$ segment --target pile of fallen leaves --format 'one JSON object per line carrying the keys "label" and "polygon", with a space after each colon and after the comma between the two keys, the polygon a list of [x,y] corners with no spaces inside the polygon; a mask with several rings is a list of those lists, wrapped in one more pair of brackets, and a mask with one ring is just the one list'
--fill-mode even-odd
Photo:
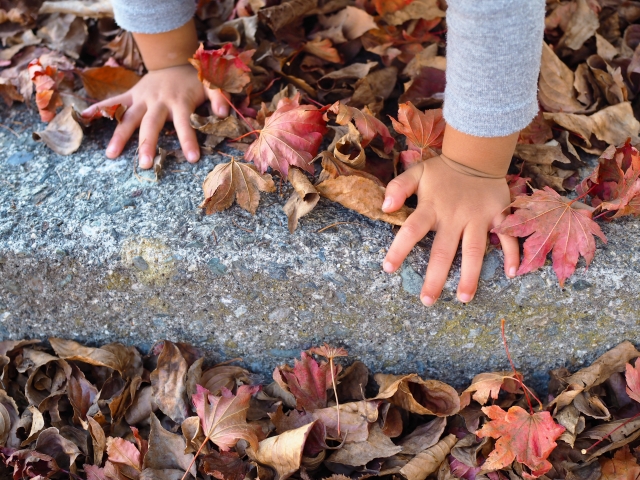
{"label": "pile of fallen leaves", "polygon": [[[191,60],[205,86],[227,92],[233,112],[229,118],[193,114],[192,127],[202,133],[202,150],[211,151],[224,141],[243,152],[246,163],[235,160],[216,167],[204,182],[204,208],[208,214],[226,209],[235,202],[253,214],[258,209],[261,191],[275,191],[272,173],[291,183],[294,193],[284,206],[292,233],[301,217],[312,211],[322,196],[376,220],[402,225],[413,210],[408,206],[390,215],[381,211],[385,185],[403,170],[439,154],[445,125],[441,109],[445,84],[446,3],[441,0],[199,0],[196,20],[202,44]],[[640,213],[640,158],[634,146],[639,141],[638,102],[640,90],[640,2],[628,0],[548,0],[545,40],[539,84],[540,114],[521,134],[508,180],[514,197],[515,214],[495,231],[526,238],[520,275],[542,266],[551,250],[554,268],[561,285],[574,271],[581,255],[589,265],[595,253],[595,236],[607,241],[593,218],[608,220]],[[0,92],[6,102],[34,100],[47,129],[33,134],[60,154],[73,153],[81,144],[84,128],[101,116],[119,120],[126,110],[121,104],[97,111],[92,119],[78,114],[91,101],[101,100],[128,90],[145,70],[131,34],[116,28],[108,0],[43,1],[37,0],[0,1],[0,37],[5,48],[0,52]],[[602,155],[597,169],[585,179],[580,179],[581,152]],[[161,152],[153,166],[158,176],[169,153],[183,160],[181,152]],[[568,201],[566,194],[576,190],[579,198]]]}
{"label": "pile of fallen leaves", "polygon": [[115,342],[96,349],[71,341],[51,337],[49,347],[36,340],[0,342],[1,377],[0,410],[0,472],[15,479],[64,478],[98,480],[177,480],[191,478],[231,480],[300,478],[340,480],[374,478],[418,480],[426,479],[507,480],[531,479],[636,480],[640,475],[640,353],[627,341],[601,356],[590,366],[572,374],[565,367],[552,371],[545,403],[538,399],[517,371],[478,374],[461,394],[443,382],[407,375],[373,374],[358,360],[345,368],[335,360],[348,354],[344,349],[325,346],[302,353],[293,366],[281,365],[274,370],[272,383],[260,387],[248,371],[230,363],[205,368],[202,352],[191,346],[164,340],[143,357],[136,349]]}

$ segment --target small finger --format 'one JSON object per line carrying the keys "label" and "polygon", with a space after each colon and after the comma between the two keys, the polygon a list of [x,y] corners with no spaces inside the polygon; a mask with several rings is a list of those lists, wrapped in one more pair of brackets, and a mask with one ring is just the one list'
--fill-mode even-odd
{"label": "small finger", "polygon": [[131,96],[125,93],[96,103],[92,105],[85,109],[81,112],[81,116],[89,117],[93,115],[99,108],[104,108],[109,107],[115,105],[121,104],[127,107],[127,108],[131,106],[132,101]]}
{"label": "small finger", "polygon": [[126,144],[140,124],[140,123],[145,112],[145,106],[134,106],[126,111],[122,118],[120,123],[117,126],[107,147],[106,152],[107,157],[113,159],[120,155],[125,148]]}
{"label": "small finger", "polygon": [[167,109],[163,106],[155,106],[151,109],[147,110],[140,125],[139,144],[139,167],[143,169],[149,169],[153,164],[153,160],[156,154],[158,138],[167,118]]}
{"label": "small finger", "polygon": [[183,110],[178,110],[173,112],[173,123],[176,130],[181,147],[185,156],[190,163],[194,163],[198,161],[200,157],[200,150],[195,132],[190,123],[190,112],[185,109]]}
{"label": "small finger", "polygon": [[504,256],[504,265],[505,273],[508,278],[515,278],[520,264],[520,250],[517,238],[504,234],[497,234],[501,244]]}
{"label": "small finger", "polygon": [[435,219],[435,215],[430,207],[419,203],[417,209],[409,216],[404,224],[401,228],[392,244],[385,258],[383,265],[384,272],[393,273],[398,269],[416,244],[430,231],[434,224]]}
{"label": "small finger", "polygon": [[434,304],[440,296],[448,275],[456,253],[460,239],[461,233],[455,230],[449,229],[438,230],[431,249],[425,281],[421,293],[421,300],[425,305],[430,306]]}
{"label": "small finger", "polygon": [[487,235],[488,227],[480,225],[468,225],[463,233],[462,246],[462,256],[461,277],[459,282],[457,295],[459,300],[464,303],[468,303],[472,300],[476,293],[487,244]]}
{"label": "small finger", "polygon": [[409,197],[416,193],[423,170],[423,165],[416,165],[392,180],[388,185],[386,189],[384,202],[382,206],[382,211],[390,213],[396,211],[401,208]]}
{"label": "small finger", "polygon": [[223,118],[228,117],[229,113],[229,102],[228,97],[222,90],[218,89],[208,89],[207,93],[210,100],[211,105],[213,113],[217,116]]}

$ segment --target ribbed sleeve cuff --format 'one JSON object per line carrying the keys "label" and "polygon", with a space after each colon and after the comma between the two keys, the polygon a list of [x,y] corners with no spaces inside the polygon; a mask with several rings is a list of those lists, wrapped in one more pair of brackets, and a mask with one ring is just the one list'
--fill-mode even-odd
{"label": "ribbed sleeve cuff", "polygon": [[115,21],[121,28],[135,33],[152,34],[164,33],[178,28],[184,25],[195,15],[196,3],[189,0],[157,0],[153,1],[137,0],[112,0]]}
{"label": "ribbed sleeve cuff", "polygon": [[444,117],[449,124],[461,132],[480,137],[494,137],[510,135],[526,127],[538,112],[537,89],[544,30],[545,0],[450,0],[447,15],[448,32],[447,41],[447,81],[444,104]]}

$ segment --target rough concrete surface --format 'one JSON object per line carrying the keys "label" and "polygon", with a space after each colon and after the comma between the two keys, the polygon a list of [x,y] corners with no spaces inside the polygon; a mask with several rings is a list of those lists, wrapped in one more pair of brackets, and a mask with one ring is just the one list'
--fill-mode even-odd
{"label": "rough concrete surface", "polygon": [[[0,127],[0,338],[61,336],[93,344],[119,341],[146,349],[161,339],[190,342],[205,349],[214,360],[242,357],[249,368],[268,375],[273,366],[298,355],[300,350],[324,342],[342,345],[376,372],[414,372],[462,386],[477,372],[509,368],[500,337],[500,319],[505,317],[513,360],[534,385],[544,385],[548,369],[562,365],[578,368],[624,339],[640,343],[640,221],[633,219],[602,226],[610,244],[599,244],[594,263],[586,272],[583,265],[561,290],[550,267],[511,281],[503,273],[501,252],[493,251],[487,257],[477,298],[466,307],[455,300],[460,259],[436,308],[423,308],[417,296],[428,259],[428,243],[415,249],[399,274],[386,275],[379,266],[394,236],[391,228],[323,200],[291,236],[282,207],[289,193],[264,195],[256,217],[235,206],[221,214],[204,217],[198,207],[202,199],[201,183],[215,164],[226,160],[221,155],[208,156],[195,165],[170,161],[160,183],[140,182],[133,174],[134,144],[119,161],[107,160],[103,152],[114,125],[102,120],[90,128],[78,153],[64,158],[30,139],[32,130],[42,128],[35,113],[24,106],[0,107],[0,123],[16,132]],[[176,148],[175,136],[162,138],[161,147]],[[316,231],[336,222],[350,222],[320,233]]]}

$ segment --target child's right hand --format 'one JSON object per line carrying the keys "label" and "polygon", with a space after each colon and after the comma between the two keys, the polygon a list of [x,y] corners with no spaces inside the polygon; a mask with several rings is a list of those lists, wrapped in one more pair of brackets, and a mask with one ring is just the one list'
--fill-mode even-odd
{"label": "child's right hand", "polygon": [[120,104],[124,105],[128,108],[116,129],[106,150],[107,157],[113,159],[121,154],[126,144],[137,128],[140,127],[139,140],[139,167],[145,169],[151,168],[156,154],[158,139],[166,121],[173,121],[181,147],[188,161],[194,163],[200,159],[200,151],[195,132],[190,123],[190,116],[207,98],[211,101],[213,114],[225,118],[229,112],[229,106],[221,91],[208,89],[200,82],[195,68],[188,64],[150,71],[132,88],[126,93],[95,104],[84,111],[82,115],[89,115],[97,108]]}
{"label": "child's right hand", "polygon": [[[433,305],[441,295],[461,239],[462,243],[462,264],[460,280],[457,291],[458,299],[465,304],[471,301],[476,292],[487,244],[487,232],[501,223],[506,216],[505,211],[511,203],[509,189],[505,178],[483,178],[466,174],[451,167],[439,157],[434,157],[411,168],[389,183],[383,207],[384,212],[394,212],[403,206],[407,197],[417,194],[418,204],[414,213],[407,219],[389,250],[384,261],[383,268],[387,273],[395,272],[399,268],[414,246],[430,231],[437,232],[432,246],[425,280],[420,297],[423,303],[428,306]],[[503,157],[510,159],[516,141],[508,136],[497,139],[474,138],[454,131],[448,125],[443,150],[451,150],[455,154],[463,152],[463,156],[453,157],[474,160],[474,155],[467,152],[476,151],[487,173],[500,177],[505,170]],[[506,235],[499,235],[504,255],[504,267],[507,278],[515,277],[520,261],[519,245],[517,239]],[[500,158],[498,164],[487,163],[486,158]]]}

